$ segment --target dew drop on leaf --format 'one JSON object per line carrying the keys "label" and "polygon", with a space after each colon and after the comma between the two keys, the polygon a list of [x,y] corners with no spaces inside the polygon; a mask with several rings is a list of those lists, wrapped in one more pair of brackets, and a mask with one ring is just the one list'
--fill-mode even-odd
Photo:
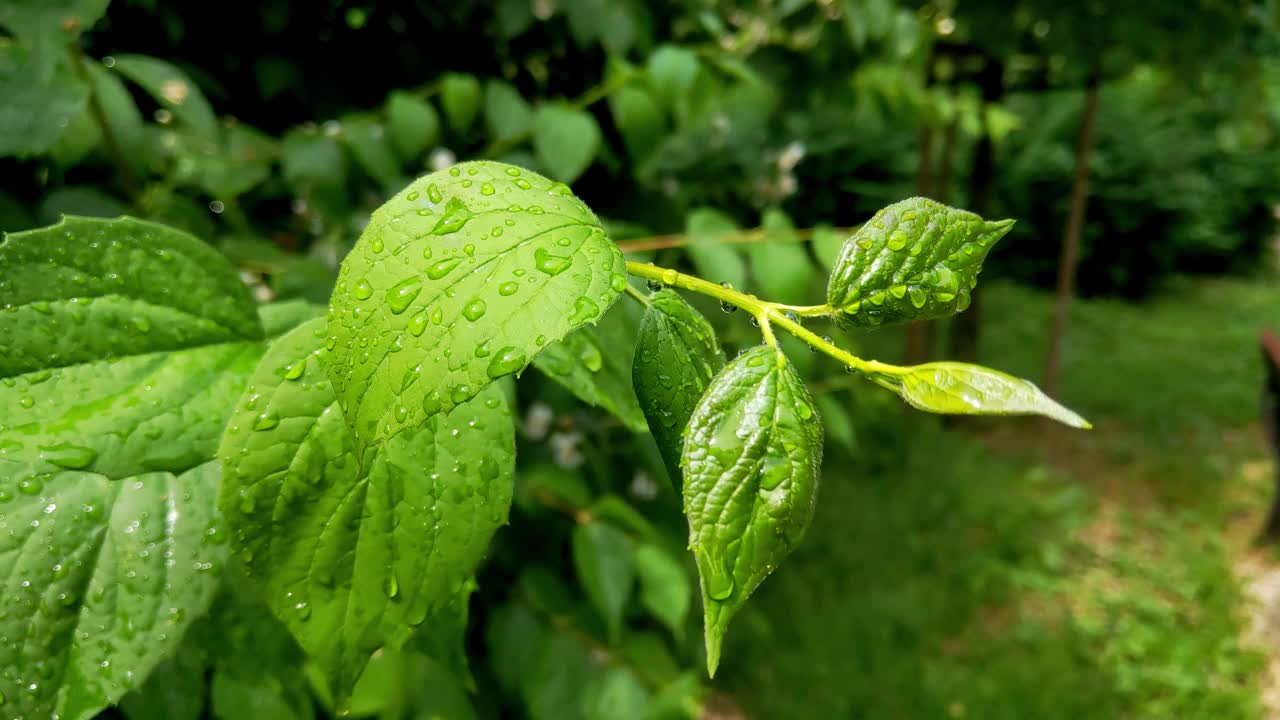
{"label": "dew drop on leaf", "polygon": [[468,321],[475,322],[485,315],[487,310],[487,306],[484,300],[479,298],[474,298],[463,308],[463,315]]}
{"label": "dew drop on leaf", "polygon": [[421,285],[417,277],[410,277],[398,283],[389,289],[386,294],[386,303],[393,314],[402,314],[417,297],[421,291]]}
{"label": "dew drop on leaf", "polygon": [[372,295],[373,289],[368,281],[362,279],[354,286],[352,295],[360,300],[368,300]]}
{"label": "dew drop on leaf", "polygon": [[572,263],[572,258],[564,256],[554,255],[544,248],[538,248],[535,252],[534,256],[536,269],[545,274],[552,276],[556,276],[568,269]]}
{"label": "dew drop on leaf", "polygon": [[441,279],[457,267],[461,262],[461,258],[452,258],[439,261],[430,266],[427,271],[427,278],[434,280]]}
{"label": "dew drop on leaf", "polygon": [[423,310],[411,317],[408,323],[408,329],[410,333],[416,337],[420,337],[426,329],[428,318],[426,311]]}
{"label": "dew drop on leaf", "polygon": [[514,294],[518,291],[518,283],[512,281],[508,281],[499,285],[498,290],[499,294],[503,296],[510,296]]}
{"label": "dew drop on leaf", "polygon": [[253,430],[258,431],[265,431],[276,427],[279,423],[279,417],[276,413],[268,411],[258,415],[253,424]]}

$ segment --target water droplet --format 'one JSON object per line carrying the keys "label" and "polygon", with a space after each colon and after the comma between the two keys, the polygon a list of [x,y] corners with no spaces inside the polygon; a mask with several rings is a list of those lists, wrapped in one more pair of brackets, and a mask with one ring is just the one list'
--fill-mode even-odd
{"label": "water droplet", "polygon": [[813,409],[806,403],[801,402],[796,406],[797,414],[801,420],[809,420],[813,415]]}
{"label": "water droplet", "polygon": [[422,310],[409,319],[408,328],[409,332],[416,337],[420,337],[424,332],[426,328],[428,319],[426,311]]}
{"label": "water droplet", "polygon": [[388,598],[396,598],[398,594],[398,582],[396,574],[393,571],[385,580],[383,589]]}
{"label": "water droplet", "polygon": [[21,479],[17,484],[18,492],[25,495],[35,495],[43,491],[45,479],[52,477],[48,474],[37,474]]}
{"label": "water droplet", "polygon": [[907,234],[901,230],[895,230],[890,233],[887,242],[887,247],[893,251],[899,251],[906,247],[908,240]]}
{"label": "water droplet", "polygon": [[569,322],[574,325],[578,325],[599,314],[599,306],[593,301],[586,297],[580,297],[575,302],[574,310],[569,319]]}
{"label": "water droplet", "polygon": [[473,298],[464,308],[462,314],[469,321],[474,322],[483,316],[487,310],[487,306],[484,300],[477,298]]}
{"label": "water droplet", "polygon": [[367,280],[361,279],[355,286],[352,294],[359,300],[367,300],[372,296],[373,288]]}
{"label": "water droplet", "polygon": [[735,583],[730,570],[707,554],[701,554],[703,562],[698,564],[705,570],[706,587],[708,595],[712,600],[721,601],[726,600],[733,594]]}
{"label": "water droplet", "polygon": [[370,241],[370,249],[372,253],[377,254],[382,252],[384,248],[384,244],[381,238],[376,236]]}
{"label": "water droplet", "polygon": [[406,199],[411,202],[415,201],[420,197],[420,193],[416,191],[411,191],[406,194]]}
{"label": "water droplet", "polygon": [[436,184],[433,183],[428,185],[427,190],[427,196],[431,203],[440,203],[443,198],[442,194],[439,188]]}
{"label": "water droplet", "polygon": [[136,329],[140,332],[147,333],[151,328],[151,323],[149,319],[144,316],[134,316],[131,320],[131,322]]}
{"label": "water droplet", "polygon": [[490,378],[496,378],[519,371],[525,366],[527,358],[526,353],[515,347],[507,346],[492,357],[487,368],[487,373]]}
{"label": "water droplet", "polygon": [[523,190],[531,190],[531,184],[526,180],[522,178],[518,178],[512,182],[519,188]]}
{"label": "water droplet", "polygon": [[438,280],[448,274],[462,262],[461,258],[451,258],[436,262],[427,269],[427,277],[433,280]]}
{"label": "water droplet", "polygon": [[519,287],[518,283],[510,280],[499,285],[498,290],[499,294],[503,296],[511,296],[517,292]]}
{"label": "water droplet", "polygon": [[386,291],[386,303],[393,314],[402,314],[416,298],[421,291],[421,285],[418,277],[410,277],[396,284]]}
{"label": "water droplet", "polygon": [[615,274],[611,277],[610,284],[611,289],[615,292],[621,293],[626,289],[627,285],[626,275],[620,274]]}
{"label": "water droplet", "polygon": [[458,232],[474,215],[460,198],[454,197],[448,201],[444,213],[430,232],[436,235],[444,235]]}
{"label": "water droplet", "polygon": [[535,337],[535,344],[540,347],[546,343],[547,339],[545,335],[541,334]]}
{"label": "water droplet", "polygon": [[24,396],[19,399],[19,404],[22,408],[27,409],[32,408],[35,402],[31,396]]}
{"label": "water droplet", "polygon": [[510,166],[505,169],[506,174],[513,177],[517,177],[520,176],[521,172],[519,168],[512,166]]}
{"label": "water droplet", "polygon": [[927,295],[924,289],[918,286],[911,286],[908,291],[912,305],[917,308],[922,308],[925,304],[927,300]]}
{"label": "water droplet", "polygon": [[395,422],[403,424],[407,420],[408,414],[408,408],[404,406],[398,406],[395,411]]}
{"label": "water droplet", "polygon": [[473,395],[471,388],[467,385],[458,385],[451,391],[450,399],[455,405],[463,403]]}
{"label": "water droplet", "polygon": [[481,184],[480,191],[482,195],[492,195],[495,193],[495,189],[491,182],[485,182]]}
{"label": "water droplet", "polygon": [[897,299],[901,299],[907,295],[907,287],[900,285],[890,287],[888,291],[891,296]]}
{"label": "water droplet", "polygon": [[298,360],[287,368],[284,375],[285,379],[293,381],[293,380],[297,380],[303,376],[307,362],[305,360]]}
{"label": "water droplet", "polygon": [[265,431],[276,427],[279,423],[279,416],[273,412],[268,411],[259,414],[256,418],[252,427],[254,431]]}
{"label": "water droplet", "polygon": [[552,276],[558,275],[570,267],[572,263],[572,257],[554,255],[544,248],[538,248],[535,252],[534,256],[536,269],[545,274]]}

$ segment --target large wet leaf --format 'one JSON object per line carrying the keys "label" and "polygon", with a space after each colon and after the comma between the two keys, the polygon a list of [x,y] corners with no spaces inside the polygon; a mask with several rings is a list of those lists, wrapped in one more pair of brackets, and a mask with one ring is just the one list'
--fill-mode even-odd
{"label": "large wet leaf", "polygon": [[742,354],[717,375],[690,419],[683,453],[684,507],[690,526],[689,544],[698,565],[703,599],[708,671],[713,675],[718,664],[722,640],[729,623],[755,589],[799,543],[813,514],[822,455],[822,426],[811,399],[798,374],[779,350],[761,345]]}
{"label": "large wet leaf", "polygon": [[0,498],[0,594],[0,693],[14,716],[87,718],[142,684],[151,669],[178,645],[188,624],[209,606],[225,551],[214,508],[220,471],[213,457],[224,425],[261,350],[261,329],[253,304],[231,265],[212,249],[184,233],[142,221],[70,218],[55,226],[9,235],[0,247],[0,403]]}
{"label": "large wet leaf", "polygon": [[826,302],[856,326],[869,326],[946,316],[967,309],[982,263],[993,244],[1010,230],[1013,220],[987,221],[972,213],[953,208],[919,197],[897,202],[881,210],[846,241],[831,273]]}
{"label": "large wet leaf", "polygon": [[332,352],[328,370],[350,427],[364,444],[389,438],[469,399],[498,377],[521,371],[542,348],[565,337],[571,330],[596,321],[626,286],[625,265],[619,249],[607,238],[597,218],[564,186],[529,171],[495,162],[464,163],[419,179],[375,212],[366,231],[344,263],[331,304],[328,345]]}
{"label": "large wet leaf", "polygon": [[672,290],[662,290],[651,295],[639,330],[632,373],[635,392],[649,428],[657,444],[673,480],[679,484],[683,434],[694,409],[714,376],[724,367],[726,361],[713,328],[707,319]]}
{"label": "large wet leaf", "polygon": [[231,531],[234,546],[274,612],[325,671],[338,698],[346,697],[374,649],[400,646],[430,617],[447,609],[476,568],[494,531],[506,521],[513,490],[514,429],[501,384],[490,385],[472,400],[371,448],[359,456],[325,372],[324,321],[316,318],[280,338],[262,359],[227,429],[222,448],[225,478],[219,505]]}

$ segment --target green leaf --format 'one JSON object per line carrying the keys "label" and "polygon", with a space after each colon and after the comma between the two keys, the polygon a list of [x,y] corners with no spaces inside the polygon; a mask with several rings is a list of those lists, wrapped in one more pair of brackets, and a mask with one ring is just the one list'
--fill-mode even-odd
{"label": "green leaf", "polygon": [[919,197],[897,202],[881,210],[846,241],[830,277],[826,301],[856,326],[868,326],[947,316],[966,309],[982,263],[993,244],[1011,229],[1013,220],[985,221],[977,215]]}
{"label": "green leaf", "polygon": [[727,282],[735,288],[745,288],[747,278],[747,266],[739,251],[724,242],[726,235],[736,233],[741,229],[728,216],[716,210],[701,207],[691,212],[686,219],[686,233],[691,237],[687,250],[698,272],[704,277],[720,282]]}
{"label": "green leaf", "polygon": [[633,160],[638,162],[646,159],[665,136],[667,129],[664,115],[651,94],[642,88],[633,86],[625,86],[609,97],[609,104],[616,126],[621,134],[627,149]]}
{"label": "green leaf", "polygon": [[199,720],[203,711],[206,689],[205,674],[206,668],[202,652],[187,640],[174,655],[158,664],[140,688],[127,694],[120,703],[120,709],[129,720]]}
{"label": "green leaf", "polygon": [[431,104],[409,92],[395,91],[390,94],[386,105],[388,133],[401,158],[408,161],[418,158],[424,152],[438,143],[441,129],[439,115]]}
{"label": "green leaf", "polygon": [[524,669],[521,684],[522,694],[531,720],[583,720],[582,688],[592,683],[602,673],[602,668],[592,657],[587,647],[577,638],[561,632],[550,632]]}
{"label": "green leaf", "polygon": [[540,623],[532,610],[523,604],[498,606],[491,614],[485,630],[486,648],[490,666],[500,686],[510,694],[517,691],[546,635],[547,631]]}
{"label": "green leaf", "polygon": [[811,239],[811,243],[816,257],[823,268],[829,272],[835,267],[844,242],[835,229],[828,225],[820,225],[815,227]]}
{"label": "green leaf", "polygon": [[283,177],[291,192],[305,201],[319,203],[326,208],[334,207],[342,203],[345,193],[346,163],[341,147],[335,139],[314,131],[292,130],[285,135],[281,143],[281,161]]}
{"label": "green leaf", "polygon": [[672,290],[662,290],[651,295],[638,332],[632,370],[634,390],[651,432],[674,482],[679,483],[684,430],[693,411],[714,376],[724,367],[726,360],[713,328],[707,319]]}
{"label": "green leaf", "polygon": [[215,250],[181,231],[131,218],[112,220],[71,217],[56,225],[8,235],[0,248],[0,306],[7,309],[0,317],[0,378],[111,358],[183,349],[262,337],[255,304],[231,264]]}
{"label": "green leaf", "polygon": [[25,47],[13,45],[0,45],[0,96],[5,100],[0,105],[0,156],[25,156],[43,153],[52,148],[71,121],[84,110],[88,96],[88,88],[77,80],[66,64],[58,64],[49,74],[47,80],[41,81],[36,57]]}
{"label": "green leaf", "polygon": [[799,543],[812,517],[823,448],[821,422],[803,382],[781,352],[769,346],[759,346],[743,353],[716,376],[691,418],[682,459],[685,472],[684,507],[690,526],[689,546],[697,560],[703,596],[708,672],[713,676],[719,662],[721,645],[728,624],[756,588]]}
{"label": "green leaf", "polygon": [[469,129],[481,107],[482,94],[480,82],[473,76],[455,73],[448,73],[441,79],[441,100],[449,126],[459,133]]}
{"label": "green leaf", "polygon": [[[0,25],[7,29],[25,46],[31,50],[38,63],[34,77],[37,82],[47,82],[50,76],[49,72],[57,60],[65,55],[65,49],[68,44],[74,42],[81,33],[89,30],[105,13],[110,0],[8,0],[0,3]],[[11,96],[1,95],[9,101]]]}
{"label": "green leaf", "polygon": [[769,239],[761,242],[752,243],[747,246],[753,277],[762,294],[773,301],[796,304],[808,302],[814,293],[815,269],[788,216],[778,208],[770,208],[763,213],[762,226]]}
{"label": "green leaf", "polygon": [[484,103],[485,118],[489,133],[494,140],[505,140],[517,137],[529,131],[533,122],[533,109],[511,84],[498,80],[489,80],[485,86]]}
{"label": "green leaf", "polygon": [[171,176],[175,183],[199,189],[213,197],[231,199],[247,192],[267,179],[271,173],[271,165],[278,153],[277,145],[272,138],[246,125],[238,124],[232,127],[219,129],[215,140],[210,141],[185,129],[167,135],[172,142],[168,145],[173,161]]}
{"label": "green leaf", "polygon": [[583,699],[584,708],[583,713],[585,720],[648,720],[652,695],[630,670],[615,667],[606,670],[596,683],[584,688]]}
{"label": "green leaf", "polygon": [[296,697],[296,688],[279,688],[261,678],[253,678],[229,672],[215,672],[211,685],[211,704],[212,716],[217,720],[242,720],[246,718],[271,718],[275,720],[309,720],[315,716],[313,708],[302,698]]}
{"label": "green leaf", "polygon": [[232,268],[217,252],[179,231],[128,218],[112,221],[69,217],[60,225],[8,235],[0,248],[0,329],[5,341],[0,353],[0,406],[8,409],[0,421],[0,500],[10,532],[0,535],[0,592],[8,612],[0,620],[0,637],[25,639],[0,644],[0,692],[14,714],[35,717],[88,718],[142,684],[154,666],[175,651],[189,623],[206,610],[215,592],[225,550],[214,504],[220,474],[213,455],[225,421],[260,350],[261,328],[251,299]]}
{"label": "green leaf", "polygon": [[853,419],[844,403],[829,393],[817,396],[815,400],[823,418],[826,431],[827,439],[833,441],[851,454],[858,448],[857,433]]}
{"label": "green leaf", "polygon": [[637,314],[631,304],[618,304],[606,312],[597,325],[584,327],[568,335],[561,341],[549,346],[535,358],[534,365],[542,372],[566,387],[584,402],[607,410],[622,421],[630,430],[643,433],[648,429],[633,386],[631,367],[636,338]]}
{"label": "green leaf", "polygon": [[566,183],[572,183],[589,167],[601,145],[601,132],[594,118],[589,112],[555,104],[539,105],[533,120],[533,146],[539,164],[551,177]]}
{"label": "green leaf", "polygon": [[655,617],[667,627],[678,641],[683,642],[685,625],[691,601],[691,588],[689,578],[682,563],[659,546],[649,544],[638,547],[634,554],[635,567],[639,579],[641,604]]}
{"label": "green leaf", "polygon": [[165,61],[147,56],[126,54],[115,56],[114,70],[140,86],[165,108],[171,111],[176,119],[203,138],[212,139],[217,138],[217,121],[212,108],[197,85],[180,69]]}
{"label": "green leaf", "polygon": [[369,449],[360,457],[343,421],[325,371],[324,320],[307,322],[274,342],[259,364],[224,436],[221,451],[225,475],[218,505],[233,533],[233,544],[272,610],[324,670],[339,701],[348,695],[371,652],[381,647],[399,648],[427,618],[446,610],[476,568],[494,531],[507,520],[514,467],[514,429],[501,387],[493,384],[476,398]]}
{"label": "green leaf", "polygon": [[400,171],[398,159],[392,147],[384,125],[369,115],[350,115],[342,118],[341,122],[342,130],[341,139],[359,166],[390,193],[403,184],[403,178]]}
{"label": "green leaf", "polygon": [[71,215],[98,218],[114,218],[129,212],[126,204],[104,192],[97,185],[64,185],[46,195],[40,206],[40,218],[49,224],[54,224],[60,221],[64,215]]}
{"label": "green leaf", "polygon": [[577,470],[547,463],[543,463],[529,467],[521,468],[518,474],[516,484],[516,501],[523,512],[535,512],[540,508],[563,506],[575,509],[581,509],[590,506],[593,498],[592,493],[581,473]]}
{"label": "green leaf", "polygon": [[903,368],[896,374],[878,374],[872,379],[896,392],[913,407],[932,413],[974,415],[1015,415],[1036,414],[1045,416],[1072,427],[1091,429],[1091,424],[1077,414],[1045,395],[1034,383],[986,367],[955,362],[935,362]]}
{"label": "green leaf", "polygon": [[59,167],[70,168],[82,161],[86,156],[101,144],[101,132],[86,104],[86,108],[73,118],[50,150],[50,155]]}
{"label": "green leaf", "polygon": [[496,378],[521,371],[540,349],[599,317],[626,286],[625,265],[619,249],[609,241],[594,214],[565,187],[529,171],[492,162],[464,163],[419,179],[379,209],[344,263],[330,306],[329,340],[334,360],[328,368],[352,430],[365,444],[390,437],[470,398]]}
{"label": "green leaf", "polygon": [[259,315],[266,336],[273,339],[282,335],[309,320],[319,317],[324,314],[325,307],[302,300],[283,300],[260,306]]}
{"label": "green leaf", "polygon": [[687,94],[692,87],[699,69],[699,61],[696,54],[688,48],[674,45],[664,45],[656,49],[649,57],[646,68],[651,85],[659,99],[670,107]]}
{"label": "green leaf", "polygon": [[622,531],[605,522],[593,521],[574,527],[571,544],[574,566],[588,600],[604,620],[611,643],[616,644],[621,636],[623,613],[635,579],[631,540]]}

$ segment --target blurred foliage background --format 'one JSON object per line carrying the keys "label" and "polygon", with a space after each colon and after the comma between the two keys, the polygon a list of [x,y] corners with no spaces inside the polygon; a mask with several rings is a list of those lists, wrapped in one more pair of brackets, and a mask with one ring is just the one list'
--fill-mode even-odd
{"label": "blurred foliage background", "polygon": [[[571,184],[628,252],[789,303],[820,302],[830,261],[850,228],[899,198],[919,193],[1018,224],[994,253],[973,308],[952,323],[856,334],[830,330],[871,357],[971,359],[1036,379],[1052,346],[1062,347],[1059,395],[1098,426],[1092,435],[1069,434],[1027,421],[943,423],[901,412],[897,403],[803,350],[790,353],[818,393],[830,445],[817,519],[804,546],[763,588],[730,635],[723,670],[712,684],[701,671],[700,617],[678,500],[651,439],[532,371],[518,383],[523,421],[516,507],[476,585],[462,654],[421,643],[375,658],[352,713],[386,718],[947,717],[1257,717],[1279,711],[1264,667],[1277,648],[1249,628],[1268,616],[1248,600],[1249,588],[1270,577],[1271,557],[1246,546],[1269,495],[1270,462],[1254,425],[1262,374],[1253,340],[1259,328],[1280,323],[1274,252],[1280,159],[1280,16],[1273,1],[1132,2],[820,0],[561,0],[170,3],[148,0],[3,0],[0,12],[0,224],[6,232],[54,223],[61,214],[142,216],[188,230],[234,259],[261,301],[326,302],[340,262],[374,209],[413,177],[470,158],[500,158]],[[192,631],[183,651],[113,713],[130,717],[307,718],[330,713],[325,689],[285,633],[234,576],[210,616]],[[601,355],[623,357],[631,308],[620,306],[578,362],[622,390],[595,403],[625,418],[630,362],[601,363]],[[728,346],[758,342],[746,319],[705,306]],[[1077,254],[1064,267],[1061,246],[1082,174]],[[1054,286],[1062,309],[1078,293],[1069,326],[1051,322]]]}

